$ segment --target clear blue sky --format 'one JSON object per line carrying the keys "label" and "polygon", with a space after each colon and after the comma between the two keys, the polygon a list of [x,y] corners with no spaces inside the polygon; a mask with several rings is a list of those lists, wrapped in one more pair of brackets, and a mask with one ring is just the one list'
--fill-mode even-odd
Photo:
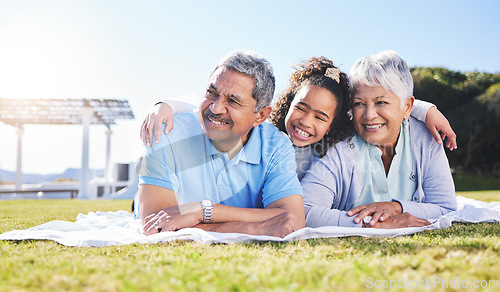
{"label": "clear blue sky", "polygon": [[[138,129],[145,112],[155,101],[165,98],[179,98],[197,104],[213,65],[226,53],[235,49],[252,49],[270,61],[274,65],[278,93],[285,88],[293,64],[313,56],[323,55],[333,60],[343,71],[347,71],[356,59],[384,49],[394,49],[412,66],[442,66],[454,70],[500,72],[500,17],[500,1],[307,1],[213,1],[105,1],[97,0],[75,1],[40,1],[0,0],[0,97],[17,98],[114,98],[130,100],[137,121],[121,122],[113,127],[112,158],[113,162],[126,162],[137,159],[141,152],[141,144],[138,139]],[[23,171],[45,173],[62,171],[68,167],[79,167],[81,162],[81,126],[25,126]],[[14,170],[16,150],[15,128],[0,123],[0,169]],[[91,131],[90,167],[104,167],[105,127],[95,125]]]}

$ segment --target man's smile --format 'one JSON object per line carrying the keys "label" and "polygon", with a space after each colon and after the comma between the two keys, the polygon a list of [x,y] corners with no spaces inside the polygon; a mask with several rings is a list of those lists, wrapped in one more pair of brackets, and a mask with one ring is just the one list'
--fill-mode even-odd
{"label": "man's smile", "polygon": [[232,124],[232,121],[228,119],[219,118],[218,116],[208,111],[205,111],[204,115],[210,123],[212,123],[216,125],[223,125]]}

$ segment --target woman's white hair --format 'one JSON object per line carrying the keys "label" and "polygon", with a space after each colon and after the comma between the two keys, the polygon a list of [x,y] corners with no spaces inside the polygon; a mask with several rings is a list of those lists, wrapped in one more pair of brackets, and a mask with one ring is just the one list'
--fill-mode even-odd
{"label": "woman's white hair", "polygon": [[413,79],[409,69],[406,63],[395,51],[390,50],[386,50],[363,58],[358,59],[351,68],[349,75],[349,83],[351,92],[354,92],[358,86],[367,86],[374,87],[381,86],[385,89],[390,91],[400,98],[401,106],[402,107],[407,99],[413,95]]}

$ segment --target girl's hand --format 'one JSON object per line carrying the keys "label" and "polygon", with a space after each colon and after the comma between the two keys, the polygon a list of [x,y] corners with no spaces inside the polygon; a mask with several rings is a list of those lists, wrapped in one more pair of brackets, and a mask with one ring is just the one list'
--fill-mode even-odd
{"label": "girl's hand", "polygon": [[174,121],[174,114],[172,109],[167,103],[160,102],[154,106],[153,111],[147,115],[141,127],[140,132],[140,137],[143,141],[143,145],[151,146],[152,144],[153,130],[154,132],[155,142],[157,145],[160,141],[161,135],[160,131],[163,123],[165,124],[165,136],[172,130]]}
{"label": "girl's hand", "polygon": [[445,116],[435,107],[431,107],[427,112],[425,121],[428,128],[438,144],[447,137],[446,146],[448,148],[451,150],[457,149],[456,135]]}

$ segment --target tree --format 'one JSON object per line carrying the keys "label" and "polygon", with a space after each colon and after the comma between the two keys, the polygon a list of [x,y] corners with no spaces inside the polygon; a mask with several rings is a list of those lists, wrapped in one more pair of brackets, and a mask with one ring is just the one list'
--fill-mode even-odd
{"label": "tree", "polygon": [[500,128],[500,121],[499,117],[500,109],[500,74],[473,72],[462,73],[438,67],[430,68],[418,67],[411,69],[415,84],[414,95],[418,98],[434,103],[449,120],[458,137],[459,146],[457,150],[447,153],[452,168],[458,173],[493,174],[500,176],[498,172],[500,161],[500,136],[496,134]]}

